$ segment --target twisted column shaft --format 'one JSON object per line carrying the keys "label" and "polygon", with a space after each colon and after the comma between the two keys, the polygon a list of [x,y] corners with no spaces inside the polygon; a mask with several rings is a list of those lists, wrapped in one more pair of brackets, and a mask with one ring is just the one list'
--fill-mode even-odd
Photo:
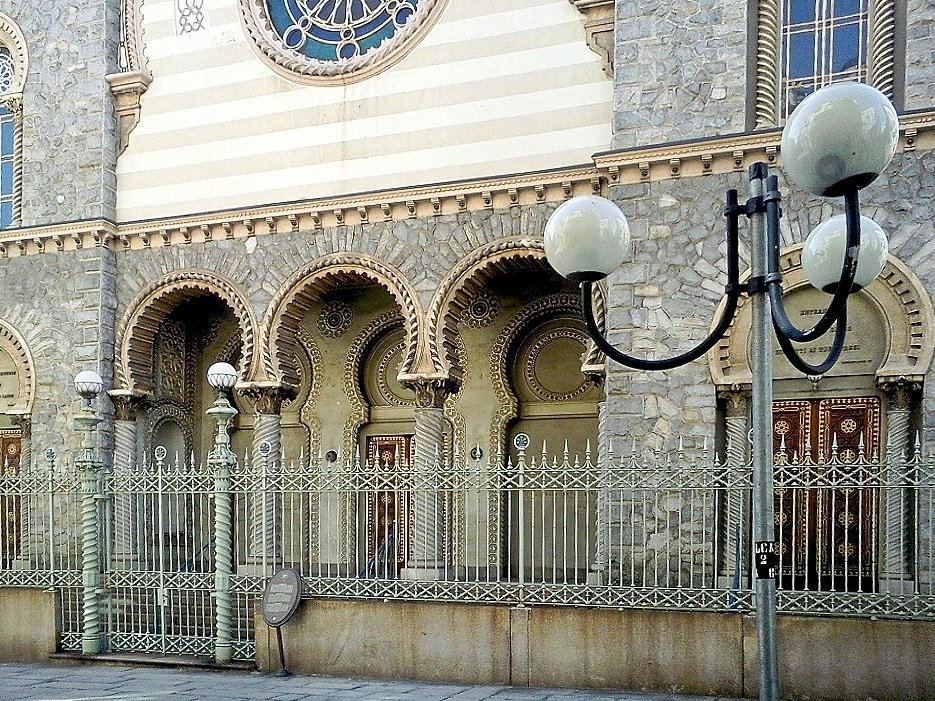
{"label": "twisted column shaft", "polygon": [[74,420],[83,437],[76,465],[81,475],[82,495],[81,508],[83,605],[82,653],[87,654],[98,654],[102,648],[100,613],[100,575],[101,565],[99,535],[99,506],[100,494],[99,465],[96,460],[94,438],[94,429],[100,421],[90,407],[86,405]]}

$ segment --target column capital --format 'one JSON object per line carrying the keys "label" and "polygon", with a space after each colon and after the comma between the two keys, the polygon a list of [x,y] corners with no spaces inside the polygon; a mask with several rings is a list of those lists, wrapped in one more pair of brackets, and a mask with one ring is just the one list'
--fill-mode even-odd
{"label": "column capital", "polygon": [[115,414],[114,419],[117,421],[135,421],[139,412],[145,408],[147,402],[151,400],[151,396],[135,390],[123,389],[117,389],[115,390],[108,390],[107,393],[115,409]]}
{"label": "column capital", "polygon": [[242,383],[235,386],[238,393],[253,403],[257,414],[266,414],[277,415],[281,414],[282,406],[297,397],[297,388],[277,383],[267,383],[256,382],[252,383]]}
{"label": "column capital", "polygon": [[747,414],[752,392],[752,386],[745,384],[735,384],[737,385],[726,386],[718,388],[717,393],[718,399],[724,401],[728,417],[735,416],[746,416]]}
{"label": "column capital", "polygon": [[445,377],[426,377],[406,380],[404,384],[416,394],[416,406],[421,409],[434,408],[443,408],[446,399],[457,390],[457,384],[453,379]]}
{"label": "column capital", "polygon": [[902,376],[889,378],[878,378],[877,384],[879,388],[886,396],[891,410],[909,410],[913,397],[921,391],[922,383],[919,379]]}

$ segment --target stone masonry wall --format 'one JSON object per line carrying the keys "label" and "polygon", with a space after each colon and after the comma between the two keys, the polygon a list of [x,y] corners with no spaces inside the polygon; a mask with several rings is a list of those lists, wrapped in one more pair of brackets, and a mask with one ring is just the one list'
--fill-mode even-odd
{"label": "stone masonry wall", "polygon": [[41,3],[41,11],[34,0],[0,0],[0,9],[19,24],[27,44],[29,70],[24,91],[24,151],[22,224],[26,226],[57,222],[101,218],[113,219],[115,215],[115,177],[116,143],[112,105],[105,75],[116,71],[117,46],[119,41],[119,3],[112,0],[56,0]]}
{"label": "stone masonry wall", "polygon": [[746,43],[748,3],[744,0],[652,0],[648,2],[616,2],[616,38],[614,89],[614,148],[625,148],[741,132],[744,128],[746,99]]}
{"label": "stone masonry wall", "polygon": [[908,21],[906,31],[905,110],[931,109],[935,104],[935,52],[932,47],[935,46],[935,5],[929,0],[907,0],[906,7]]}

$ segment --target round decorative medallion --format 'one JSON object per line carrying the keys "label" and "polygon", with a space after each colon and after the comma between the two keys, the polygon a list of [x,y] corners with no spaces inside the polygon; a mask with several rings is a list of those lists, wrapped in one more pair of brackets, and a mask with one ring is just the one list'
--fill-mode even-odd
{"label": "round decorative medallion", "polygon": [[780,419],[775,422],[774,427],[774,434],[781,436],[788,435],[791,430],[791,424],[786,419]]}
{"label": "round decorative medallion", "polygon": [[397,377],[405,349],[405,340],[401,339],[393,345],[385,349],[378,365],[378,385],[383,405],[400,406],[415,406],[415,401],[412,397],[412,393],[400,384]]}
{"label": "round decorative medallion", "polygon": [[286,72],[304,80],[332,83],[359,80],[383,69],[402,57],[405,46],[421,36],[435,20],[447,0],[239,0],[249,34],[264,56]]}
{"label": "round decorative medallion", "polygon": [[853,418],[848,417],[841,421],[838,427],[841,432],[847,435],[853,434],[858,428],[858,422]]}
{"label": "round decorative medallion", "polygon": [[353,319],[353,311],[349,305],[340,301],[331,301],[324,305],[319,315],[318,322],[318,330],[324,336],[330,338],[336,338],[342,335],[349,329]]}
{"label": "round decorative medallion", "polygon": [[462,316],[462,320],[465,325],[472,328],[481,328],[489,325],[497,316],[500,312],[501,307],[499,298],[488,290],[482,289],[471,299]]}
{"label": "round decorative medallion", "polygon": [[540,399],[547,401],[569,401],[586,393],[591,389],[591,385],[581,373],[572,374],[559,371],[562,367],[566,366],[569,358],[579,358],[585,352],[587,336],[577,329],[561,328],[549,332],[536,339],[529,349],[525,375],[530,387]]}

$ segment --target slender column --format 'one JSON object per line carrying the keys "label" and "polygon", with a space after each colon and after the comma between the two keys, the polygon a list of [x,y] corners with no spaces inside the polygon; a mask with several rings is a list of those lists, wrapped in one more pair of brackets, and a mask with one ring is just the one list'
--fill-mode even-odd
{"label": "slender column", "polygon": [[451,490],[451,484],[440,482],[438,472],[445,463],[444,452],[444,429],[445,423],[443,405],[452,388],[448,379],[425,379],[411,384],[416,394],[414,463],[413,500],[413,515],[410,536],[410,550],[406,566],[400,575],[405,579],[439,579],[444,575],[445,561],[446,520],[445,497]]}
{"label": "slender column", "polygon": [[246,564],[238,566],[238,573],[269,576],[277,566],[282,564],[281,491],[280,473],[281,469],[281,412],[283,404],[295,396],[295,392],[281,386],[253,385],[242,390],[243,394],[254,402],[256,413],[254,420],[252,447],[252,473],[260,478],[252,497],[249,510],[249,538]]}
{"label": "slender column", "polygon": [[214,447],[208,457],[208,463],[215,476],[215,588],[216,622],[215,659],[219,664],[229,662],[233,656],[232,640],[233,624],[233,608],[230,590],[233,561],[232,505],[230,476],[237,463],[236,455],[231,451],[228,430],[231,419],[238,413],[230,404],[223,391],[219,389],[218,398],[212,407],[207,410],[206,414],[217,421],[218,429]]}
{"label": "slender column", "polygon": [[611,497],[610,491],[607,487],[609,474],[611,467],[608,463],[610,458],[607,446],[607,416],[606,401],[602,400],[598,404],[598,449],[596,470],[599,477],[598,482],[600,487],[597,493],[595,547],[595,556],[587,576],[587,584],[607,584],[609,578],[608,566],[610,561],[609,546],[610,510],[611,506],[609,502]]}
{"label": "slender column", "polygon": [[[16,569],[32,569],[36,560],[36,555],[41,552],[42,548],[48,537],[42,530],[41,515],[41,510],[34,506],[32,498],[23,498],[20,503],[19,527],[18,540],[19,550],[12,566]],[[18,471],[22,475],[32,475],[31,454],[31,414],[24,413],[10,415],[11,420],[20,428],[20,450]]]}
{"label": "slender column", "polygon": [[723,587],[739,588],[743,583],[743,562],[745,522],[744,513],[747,500],[746,490],[740,488],[740,476],[744,474],[746,463],[746,448],[748,444],[750,387],[738,388],[720,392],[720,398],[724,400],[726,411],[726,463],[727,481],[730,486],[723,493],[722,511],[723,525],[722,553],[720,574]]}
{"label": "slender column", "polygon": [[139,435],[137,417],[144,404],[144,398],[127,390],[113,390],[108,393],[115,408],[114,429],[115,448],[113,464],[113,474],[115,487],[113,491],[113,554],[114,566],[118,569],[136,569],[138,565],[138,533],[137,495],[133,494],[125,487],[128,474],[137,470],[139,457],[138,451]]}
{"label": "slender column", "polygon": [[83,617],[82,650],[83,654],[96,654],[101,652],[102,644],[100,614],[100,578],[101,564],[99,534],[100,518],[99,514],[100,490],[100,464],[97,459],[95,447],[95,428],[101,422],[90,405],[90,400],[75,417],[75,422],[82,438],[76,464],[81,476],[82,494],[81,510],[83,570],[82,574],[83,596]]}
{"label": "slender column", "polygon": [[[766,558],[769,563],[778,553],[775,540],[772,433],[772,367],[773,331],[768,299],[764,289],[751,294],[751,340],[750,363],[752,375],[753,483],[753,531],[754,547],[769,552]],[[778,701],[780,695],[778,664],[778,639],[776,605],[776,579],[759,572],[755,579],[756,611],[760,701]],[[767,273],[768,248],[764,213],[751,215],[751,257],[752,279],[762,279]],[[749,195],[752,199],[763,196],[767,167],[760,162],[750,167]]]}
{"label": "slender column", "polygon": [[912,396],[921,389],[920,383],[902,382],[881,383],[881,388],[887,395],[888,403],[883,502],[881,506],[881,539],[879,581],[880,591],[890,593],[913,593],[910,566],[910,555],[913,549],[908,527],[909,497],[907,486],[909,482],[908,458],[911,448],[910,440],[911,430],[910,425]]}

